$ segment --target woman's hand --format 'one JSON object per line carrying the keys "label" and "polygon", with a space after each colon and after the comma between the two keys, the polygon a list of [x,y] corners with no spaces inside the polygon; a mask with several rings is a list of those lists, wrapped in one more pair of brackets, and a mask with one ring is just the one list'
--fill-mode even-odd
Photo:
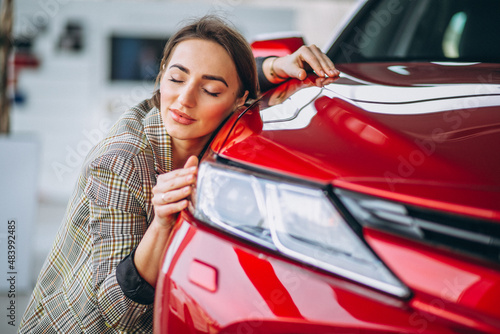
{"label": "woman's hand", "polygon": [[187,161],[183,168],[159,175],[156,186],[153,189],[153,197],[152,202],[154,206],[155,216],[156,223],[161,226],[170,228],[174,223],[179,212],[188,207],[188,198],[191,194],[192,188],[196,181],[198,167],[198,158],[192,155]]}
{"label": "woman's hand", "polygon": [[274,83],[277,83],[288,78],[296,78],[303,81],[307,76],[307,71],[313,70],[321,79],[326,80],[338,77],[340,73],[335,67],[332,61],[314,44],[309,46],[303,46],[290,55],[276,58],[269,58],[264,61],[263,68],[264,72],[270,81]]}

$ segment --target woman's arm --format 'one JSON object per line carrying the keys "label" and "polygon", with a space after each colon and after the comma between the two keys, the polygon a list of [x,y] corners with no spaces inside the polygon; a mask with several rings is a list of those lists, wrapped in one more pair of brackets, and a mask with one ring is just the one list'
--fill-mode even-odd
{"label": "woman's arm", "polygon": [[152,311],[152,303],[139,302],[128,297],[124,292],[118,278],[118,269],[123,259],[129,255],[139,243],[148,227],[147,219],[143,204],[142,189],[134,164],[129,160],[119,155],[109,154],[98,158],[89,165],[85,194],[89,201],[89,217],[88,232],[91,238],[91,245],[92,279],[91,283],[97,298],[97,307],[108,325],[114,328],[125,331],[130,330]]}
{"label": "woman's arm", "polygon": [[[138,165],[146,161],[132,159],[116,154],[109,154],[95,159],[89,166],[85,193],[89,200],[89,233],[91,237],[92,285],[97,296],[97,305],[107,324],[116,329],[127,331],[146,321],[153,307],[154,291],[161,260],[173,225],[178,213],[187,206],[187,198],[191,192],[191,187],[196,181],[197,157],[189,158],[184,168],[160,175],[151,191],[141,180]],[[148,224],[145,204],[148,200],[152,202],[155,215]]]}

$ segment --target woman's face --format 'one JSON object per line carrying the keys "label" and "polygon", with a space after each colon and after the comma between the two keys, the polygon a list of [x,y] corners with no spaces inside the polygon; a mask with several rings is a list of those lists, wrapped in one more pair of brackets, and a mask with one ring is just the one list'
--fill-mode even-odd
{"label": "woman's face", "polygon": [[237,107],[245,102],[247,93],[242,97],[238,97],[240,89],[239,80],[234,62],[224,48],[215,42],[198,39],[191,39],[181,42],[176,46],[166,67],[160,83],[160,91],[161,95],[160,106],[162,118],[168,134],[175,140],[189,140],[195,144],[200,143],[204,144],[210,135],[229,114]]}

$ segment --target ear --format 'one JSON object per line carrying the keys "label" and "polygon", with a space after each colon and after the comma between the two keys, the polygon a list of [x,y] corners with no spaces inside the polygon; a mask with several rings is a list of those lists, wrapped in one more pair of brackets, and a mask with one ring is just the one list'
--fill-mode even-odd
{"label": "ear", "polygon": [[245,104],[246,101],[250,91],[246,90],[243,96],[239,98],[235,101],[235,107],[237,108]]}

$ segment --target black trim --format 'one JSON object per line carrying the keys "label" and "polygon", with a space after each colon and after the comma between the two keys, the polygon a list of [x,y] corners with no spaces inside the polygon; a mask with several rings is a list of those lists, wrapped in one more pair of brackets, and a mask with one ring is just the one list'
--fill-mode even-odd
{"label": "black trim", "polygon": [[154,302],[155,290],[149,283],[142,278],[138,272],[134,263],[134,257],[136,249],[134,249],[131,253],[124,258],[118,265],[116,269],[116,279],[122,290],[125,295],[134,302],[145,305],[149,305]]}
{"label": "black trim", "polygon": [[[363,194],[337,188],[335,192],[346,209],[357,220],[359,224],[418,242],[442,251],[468,257],[472,260],[481,260],[486,265],[500,265],[500,223],[477,218],[433,210]],[[361,200],[371,200],[397,204],[405,207],[406,213],[397,213],[391,216],[380,215],[380,213],[387,212],[381,204],[380,211],[375,207],[363,207],[359,204]],[[364,216],[354,212],[355,208],[346,204],[345,199],[354,200],[359,206],[359,210],[366,211]]]}
{"label": "black trim", "polygon": [[500,96],[500,94],[479,94],[477,95],[471,95],[455,96],[439,97],[426,99],[416,100],[411,100],[399,102],[384,102],[374,101],[355,99],[351,99],[351,101],[353,101],[361,103],[378,104],[385,105],[403,105],[417,103],[431,102],[435,101],[450,100],[466,98],[492,97],[496,96]]}
{"label": "black trim", "polygon": [[283,82],[277,83],[273,83],[268,80],[264,73],[263,68],[263,64],[265,60],[272,57],[277,57],[270,55],[272,56],[263,57],[259,57],[255,58],[256,62],[260,92],[262,93],[271,89],[277,86]]}
{"label": "black trim", "polygon": [[287,175],[282,174],[276,171],[266,170],[257,166],[246,164],[239,162],[233,161],[216,154],[214,157],[214,161],[221,164],[235,168],[241,169],[246,171],[258,177],[275,181],[280,181],[323,190],[323,191],[327,191],[329,184],[327,183],[322,183],[309,180],[299,179],[293,176]]}

